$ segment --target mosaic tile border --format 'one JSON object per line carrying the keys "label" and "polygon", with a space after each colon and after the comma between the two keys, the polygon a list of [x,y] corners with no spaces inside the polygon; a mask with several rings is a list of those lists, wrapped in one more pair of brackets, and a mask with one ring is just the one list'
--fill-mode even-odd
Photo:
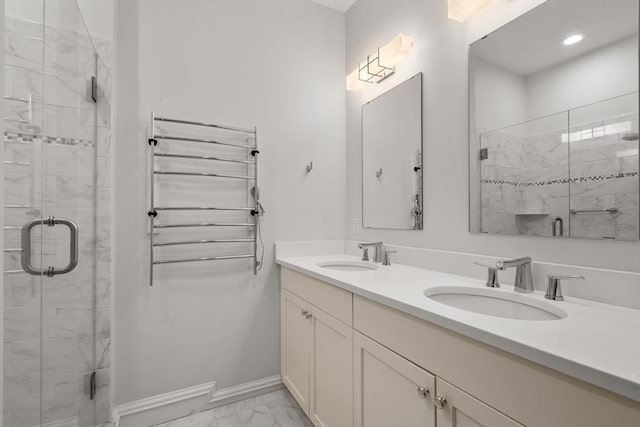
{"label": "mosaic tile border", "polygon": [[640,176],[639,172],[627,172],[629,173],[624,173],[604,175],[581,177],[559,179],[555,180],[532,182],[528,183],[513,181],[502,180],[480,179],[481,183],[485,184],[508,185],[526,187],[545,186],[543,185],[563,184],[579,182],[599,181],[629,177]]}
{"label": "mosaic tile border", "polygon": [[5,132],[4,142],[17,143],[26,143],[41,142],[47,144],[68,146],[89,147],[95,148],[95,142],[90,140],[69,138],[40,135],[27,134],[14,132]]}

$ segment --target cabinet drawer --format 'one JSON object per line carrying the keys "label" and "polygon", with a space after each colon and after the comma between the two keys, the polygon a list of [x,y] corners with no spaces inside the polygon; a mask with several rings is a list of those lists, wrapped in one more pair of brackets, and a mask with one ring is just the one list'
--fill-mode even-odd
{"label": "cabinet drawer", "polygon": [[316,279],[310,277],[282,267],[281,272],[281,286],[329,314],[337,319],[350,326],[353,324],[352,317],[352,308],[353,298],[352,293]]}
{"label": "cabinet drawer", "polygon": [[529,427],[600,427],[604,426],[631,427],[640,427],[640,403],[628,399],[490,346],[359,296],[354,296],[354,328],[420,366],[459,388],[475,398]]}

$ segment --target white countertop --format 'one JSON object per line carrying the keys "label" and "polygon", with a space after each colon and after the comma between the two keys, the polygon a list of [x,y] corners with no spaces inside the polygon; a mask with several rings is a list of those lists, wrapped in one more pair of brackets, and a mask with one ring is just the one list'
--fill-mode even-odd
{"label": "white countertop", "polygon": [[[359,261],[357,257],[339,254],[331,255],[293,257],[289,256],[276,257],[277,264],[332,284],[338,287],[508,352],[634,400],[640,402],[640,310],[632,309],[567,297],[562,301],[548,301],[540,291],[525,296],[559,307],[569,315],[560,320],[540,321],[513,320],[475,313],[448,306],[426,297],[423,291],[438,286],[462,286],[486,288],[483,281],[461,276],[401,265],[381,266],[377,270],[365,271],[337,271],[319,267],[317,263],[336,260]],[[513,293],[513,287],[504,286],[494,291]]]}

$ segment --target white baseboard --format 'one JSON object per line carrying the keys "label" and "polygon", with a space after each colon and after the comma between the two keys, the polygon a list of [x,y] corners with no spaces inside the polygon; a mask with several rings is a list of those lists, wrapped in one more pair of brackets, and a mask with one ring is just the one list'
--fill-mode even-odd
{"label": "white baseboard", "polygon": [[205,410],[224,405],[282,388],[282,384],[280,374],[271,377],[217,390],[215,382],[206,383],[187,388],[142,399],[116,406],[113,411],[113,426],[118,427],[136,427],[151,426],[186,416]]}
{"label": "white baseboard", "polygon": [[283,384],[280,375],[276,375],[258,380],[238,385],[217,390],[213,393],[208,402],[207,409],[221,406],[252,397],[282,388]]}

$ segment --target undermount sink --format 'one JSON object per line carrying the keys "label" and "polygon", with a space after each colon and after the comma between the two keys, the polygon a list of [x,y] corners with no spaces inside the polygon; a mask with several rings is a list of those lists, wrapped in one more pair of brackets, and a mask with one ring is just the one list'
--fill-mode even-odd
{"label": "undermount sink", "polygon": [[332,270],[341,271],[368,271],[375,270],[379,267],[374,264],[360,261],[354,261],[337,260],[333,261],[326,261],[316,264],[320,267]]}
{"label": "undermount sink", "polygon": [[511,292],[503,292],[487,288],[478,288],[448,286],[428,289],[424,291],[425,296],[440,303],[463,310],[491,316],[511,319],[537,321],[548,320],[557,320],[567,317],[567,313],[563,310],[550,304],[530,298],[519,293]]}

